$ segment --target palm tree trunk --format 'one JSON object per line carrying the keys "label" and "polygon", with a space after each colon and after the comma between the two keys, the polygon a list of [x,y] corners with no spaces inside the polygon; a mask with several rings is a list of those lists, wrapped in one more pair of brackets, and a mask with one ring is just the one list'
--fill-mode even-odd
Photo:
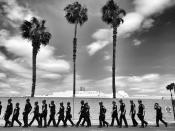
{"label": "palm tree trunk", "polygon": [[170,89],[171,97],[172,107],[173,109],[174,119],[175,121],[175,107],[173,102],[173,98],[171,90]]}
{"label": "palm tree trunk", "polygon": [[116,49],[117,35],[117,26],[113,26],[113,58],[112,71],[112,86],[113,94],[113,98],[116,98],[116,93],[115,80],[115,65],[116,53]]}
{"label": "palm tree trunk", "polygon": [[36,80],[36,61],[37,51],[33,46],[32,58],[33,56],[32,60],[33,58],[33,64],[32,62],[33,66],[33,70],[32,79],[32,84],[31,97],[34,97],[35,92]]}
{"label": "palm tree trunk", "polygon": [[77,37],[76,39],[77,31],[77,23],[75,23],[75,29],[73,43],[73,97],[75,97],[76,85],[76,58],[77,44]]}

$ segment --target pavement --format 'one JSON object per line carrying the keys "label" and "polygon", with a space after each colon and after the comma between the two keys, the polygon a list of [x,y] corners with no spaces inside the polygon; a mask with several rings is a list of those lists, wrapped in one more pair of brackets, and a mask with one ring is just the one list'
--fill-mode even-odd
{"label": "pavement", "polygon": [[159,126],[161,127],[149,126],[145,128],[133,127],[125,128],[111,127],[107,127],[99,128],[96,126],[88,127],[90,128],[84,127],[65,127],[67,128],[63,127],[55,127],[41,128],[35,127],[35,126],[27,128],[19,127],[12,127],[8,128],[0,127],[0,131],[60,131],[58,130],[63,131],[117,131],[115,130],[120,131],[174,131],[175,129],[175,125],[171,125],[167,127],[164,127],[163,125]]}

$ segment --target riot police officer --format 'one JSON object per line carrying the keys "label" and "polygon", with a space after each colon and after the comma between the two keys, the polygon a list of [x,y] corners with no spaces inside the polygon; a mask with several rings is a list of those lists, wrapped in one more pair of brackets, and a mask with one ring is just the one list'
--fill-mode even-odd
{"label": "riot police officer", "polygon": [[48,122],[48,126],[50,126],[50,123],[53,122],[53,126],[55,127],[56,126],[55,115],[56,112],[55,107],[56,109],[54,102],[55,101],[51,101],[51,104],[49,104],[50,112],[50,117]]}
{"label": "riot police officer", "polygon": [[135,119],[136,109],[136,107],[133,101],[134,100],[130,100],[131,107],[130,108],[130,115],[133,123],[133,127],[135,127],[139,124],[138,123]]}
{"label": "riot police officer", "polygon": [[115,125],[114,124],[114,120],[116,119],[118,127],[120,124],[118,117],[118,113],[117,106],[115,101],[112,101],[113,106],[112,111],[112,119],[110,127],[111,126]]}
{"label": "riot police officer", "polygon": [[64,106],[62,101],[60,104],[60,108],[58,113],[56,114],[59,114],[58,121],[56,125],[57,126],[59,126],[60,121],[62,121],[64,126],[65,126],[64,117]]}
{"label": "riot police officer", "polygon": [[85,127],[90,127],[91,126],[90,113],[90,105],[89,107],[88,103],[87,101],[84,105],[85,115],[84,119],[82,123],[82,126],[84,126],[84,123],[87,122],[87,126]]}
{"label": "riot police officer", "polygon": [[67,120],[69,120],[73,127],[74,125],[74,124],[71,118],[72,118],[71,109],[70,102],[67,102],[66,116],[65,119],[65,126],[67,126]]}
{"label": "riot police officer", "polygon": [[5,126],[3,127],[11,126],[11,121],[10,123],[9,119],[13,111],[13,106],[11,97],[9,100],[8,98],[8,102],[7,106],[4,117],[5,122]]}
{"label": "riot police officer", "polygon": [[43,100],[42,103],[42,113],[40,115],[40,123],[42,127],[42,122],[44,119],[44,127],[47,127],[47,105],[46,100]]}
{"label": "riot police officer", "polygon": [[155,102],[154,108],[156,111],[156,126],[159,127],[159,121],[161,121],[165,126],[166,128],[168,124],[167,125],[167,121],[166,123],[162,118],[163,117],[162,110],[162,109],[157,102],[156,104]]}
{"label": "riot police officer", "polygon": [[148,124],[149,123],[144,120],[145,112],[145,107],[142,103],[142,100],[138,100],[138,105],[139,103],[138,109],[138,113],[137,113],[139,120],[140,118],[141,124],[142,129],[143,128],[147,126]]}
{"label": "riot police officer", "polygon": [[18,117],[19,117],[20,110],[19,105],[19,103],[16,103],[16,106],[14,110],[12,120],[11,126],[12,128],[15,120],[19,125],[20,126],[23,124],[19,121]]}
{"label": "riot police officer", "polygon": [[39,116],[40,118],[39,109],[38,101],[36,101],[35,104],[33,113],[34,113],[33,117],[31,121],[28,126],[31,126],[35,119],[36,121],[37,119],[38,125],[39,128],[40,126],[40,121]]}
{"label": "riot police officer", "polygon": [[99,128],[101,128],[101,127],[106,125],[108,128],[109,123],[107,121],[106,123],[105,117],[106,109],[103,105],[103,102],[99,102],[100,109],[99,122]]}
{"label": "riot police officer", "polygon": [[119,100],[120,104],[120,110],[119,108],[120,114],[120,126],[118,127],[122,127],[122,119],[124,121],[125,125],[125,127],[128,127],[128,125],[125,114],[126,114],[125,104],[124,104],[122,99]]}
{"label": "riot police officer", "polygon": [[78,127],[81,121],[81,120],[85,118],[85,113],[84,100],[81,100],[81,109],[79,113],[80,115],[79,119],[76,125]]}
{"label": "riot police officer", "polygon": [[30,112],[32,109],[32,107],[30,103],[30,99],[26,99],[26,103],[23,114],[23,118],[24,126],[22,127],[28,127],[28,116]]}

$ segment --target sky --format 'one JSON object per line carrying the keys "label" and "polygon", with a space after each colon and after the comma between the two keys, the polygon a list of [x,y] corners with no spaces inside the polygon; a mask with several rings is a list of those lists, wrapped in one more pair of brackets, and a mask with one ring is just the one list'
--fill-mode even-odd
{"label": "sky", "polygon": [[[32,82],[32,49],[31,42],[22,38],[19,28],[24,20],[29,20],[34,16],[40,19],[45,19],[46,23],[47,29],[52,35],[49,45],[41,48],[37,56],[37,72],[36,95],[51,95],[57,92],[66,93],[73,90],[73,73],[72,58],[74,25],[67,22],[65,16],[64,7],[68,4],[75,2],[75,0],[0,0],[0,96],[23,96],[30,95]],[[157,96],[169,96],[170,94],[166,89],[166,85],[174,82],[175,74],[175,36],[175,0],[118,0],[117,2],[121,9],[125,9],[127,13],[124,18],[124,23],[119,26],[117,35],[116,70],[116,86],[117,94],[120,93],[133,97],[146,96],[150,97]],[[101,91],[112,96],[112,37],[112,28],[101,20],[101,9],[107,0],[76,0],[88,8],[88,20],[82,27],[78,26],[77,64],[77,79],[76,91],[82,86],[88,91]]]}

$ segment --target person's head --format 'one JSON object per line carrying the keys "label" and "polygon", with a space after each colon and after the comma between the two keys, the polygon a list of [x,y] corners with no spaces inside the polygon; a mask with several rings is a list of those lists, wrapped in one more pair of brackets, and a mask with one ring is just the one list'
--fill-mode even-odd
{"label": "person's head", "polygon": [[103,104],[103,102],[99,102],[99,105],[102,106]]}
{"label": "person's head", "polygon": [[130,103],[133,104],[133,100],[130,100]]}
{"label": "person's head", "polygon": [[38,105],[38,101],[37,102],[36,100],[35,105]]}
{"label": "person's head", "polygon": [[8,100],[8,103],[11,103],[12,99],[10,97]]}
{"label": "person's head", "polygon": [[123,103],[123,100],[121,99],[120,98],[119,103]]}
{"label": "person's head", "polygon": [[43,100],[42,103],[45,104],[46,104],[46,100]]}
{"label": "person's head", "polygon": [[113,103],[111,104],[116,105],[116,102],[114,101],[111,102]]}
{"label": "person's head", "polygon": [[155,103],[154,106],[157,107],[160,105],[157,103]]}
{"label": "person's head", "polygon": [[84,105],[84,100],[81,100],[81,105]]}
{"label": "person's head", "polygon": [[51,101],[52,106],[54,103],[54,101]]}
{"label": "person's head", "polygon": [[16,107],[19,107],[19,103],[16,103]]}
{"label": "person's head", "polygon": [[142,104],[142,100],[139,99],[138,102],[140,104]]}
{"label": "person's head", "polygon": [[70,102],[67,102],[68,107],[70,104]]}
{"label": "person's head", "polygon": [[63,102],[60,102],[60,106],[63,106]]}
{"label": "person's head", "polygon": [[26,102],[29,103],[30,101],[29,97],[28,99],[27,97]]}

